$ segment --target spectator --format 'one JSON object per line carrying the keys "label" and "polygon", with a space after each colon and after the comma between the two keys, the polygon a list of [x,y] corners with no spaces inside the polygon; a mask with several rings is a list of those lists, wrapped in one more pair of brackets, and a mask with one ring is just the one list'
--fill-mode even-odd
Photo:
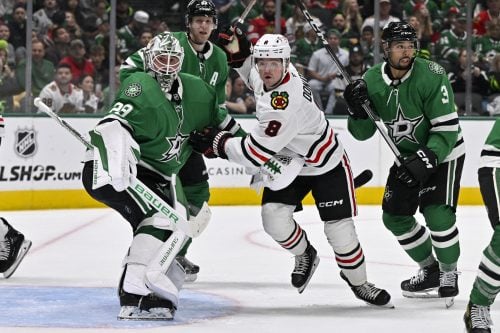
{"label": "spectator", "polygon": [[408,18],[408,22],[415,30],[420,44],[420,48],[417,52],[417,56],[430,60],[431,56],[431,52],[430,48],[432,39],[432,27],[429,15],[428,17],[412,15]]}
{"label": "spectator", "polygon": [[218,15],[218,24],[220,27],[224,27],[229,25],[230,24],[229,13],[232,6],[234,5],[235,1],[233,0],[213,0],[213,2],[216,8]]}
{"label": "spectator", "polygon": [[[364,54],[360,44],[356,44],[351,46],[349,50],[349,64],[345,67],[345,71],[351,76],[352,81],[362,78],[362,76],[369,67],[365,62]],[[337,96],[337,100],[333,112],[334,115],[348,115],[347,104],[342,96]],[[342,89],[344,91],[347,84],[344,79],[342,82],[344,85]]]}
{"label": "spectator", "polygon": [[332,22],[332,28],[339,31],[341,35],[340,43],[340,47],[344,48],[348,48],[352,45],[359,43],[360,35],[358,32],[349,30],[346,19],[343,13],[339,12],[333,15]]}
{"label": "spectator", "polygon": [[132,15],[134,14],[134,10],[133,9],[130,5],[128,0],[117,0],[116,11],[116,29],[120,29],[130,23],[132,19]]}
{"label": "spectator", "polygon": [[[34,97],[37,97],[45,86],[53,80],[55,69],[53,64],[51,61],[44,59],[45,53],[45,45],[40,41],[36,40],[32,42],[32,70],[31,75],[32,93]],[[17,81],[21,88],[25,90],[25,81],[26,59],[22,59],[16,67],[16,75]]]}
{"label": "spectator", "polygon": [[103,94],[102,101],[103,105],[100,111],[101,113],[105,113],[109,111],[115,98],[111,98],[111,91],[113,91],[113,95],[115,95],[119,90],[121,82],[120,79],[119,73],[121,64],[119,64],[115,66],[114,71],[115,77],[114,79],[115,85],[112,89],[108,84],[103,90]]}
{"label": "spectator", "polygon": [[70,36],[65,27],[60,26],[53,29],[52,35],[53,37],[52,39],[52,43],[49,44],[46,49],[46,59],[50,60],[55,66],[65,57],[69,54],[70,46],[70,40],[71,42]]}
{"label": "spectator", "polygon": [[292,48],[296,41],[304,37],[304,27],[308,24],[299,6],[295,5],[294,10],[294,14],[286,20],[285,24],[286,26],[286,31],[285,35],[287,38]]}
{"label": "spectator", "polygon": [[94,81],[96,86],[96,91],[101,89],[97,89],[97,87],[101,87],[108,85],[109,79],[109,68],[108,61],[106,61],[106,51],[102,45],[91,45],[89,53],[89,57],[93,65],[95,70]]}
{"label": "spectator", "polygon": [[247,37],[252,44],[255,44],[258,39],[264,34],[281,33],[286,33],[286,21],[282,16],[280,19],[280,32],[275,31],[275,15],[276,9],[275,0],[264,0],[263,5],[263,10],[262,14],[257,17],[253,19],[249,20],[248,34]]}
{"label": "spectator", "polygon": [[487,61],[491,61],[495,56],[495,55],[500,53],[500,18],[494,18],[486,23],[486,30],[488,32],[484,35],[479,37],[477,43],[476,47],[476,51],[480,54],[481,58],[485,59]]}
{"label": "spectator", "polygon": [[294,52],[296,59],[295,66],[299,72],[304,75],[307,74],[305,69],[308,65],[311,57],[314,52],[322,47],[321,41],[319,41],[315,32],[310,25],[304,25],[304,38],[299,39],[294,46]]}
{"label": "spectator", "polygon": [[256,101],[253,92],[248,91],[248,92],[245,93],[244,100],[245,104],[247,108],[247,114],[255,114],[256,112]]}
{"label": "spectator", "polygon": [[375,65],[374,64],[374,49],[375,45],[374,40],[374,34],[373,27],[369,26],[365,26],[362,30],[360,45],[363,51],[365,57],[365,61],[371,66]]}
{"label": "spectator", "polygon": [[[104,46],[106,50],[110,48],[108,48],[109,42],[109,36],[110,28],[109,21],[106,19],[97,18],[96,25],[97,23],[97,33],[94,38],[95,44]],[[116,47],[119,48],[118,44]]]}
{"label": "spectator", "polygon": [[57,0],[44,0],[42,8],[33,13],[33,30],[37,32],[37,34],[41,36],[46,35],[51,28],[53,24],[52,19],[53,15],[57,12],[59,8]]}
{"label": "spectator", "polygon": [[66,29],[70,35],[71,40],[78,39],[82,39],[83,35],[83,31],[80,26],[77,22],[74,15],[71,11],[66,11],[65,14],[65,25]]}
{"label": "spectator", "polygon": [[[399,18],[394,16],[390,15],[392,5],[390,0],[380,0],[380,13],[379,28],[381,29],[387,25],[391,22],[399,22],[400,20]],[[374,28],[374,23],[375,19],[373,15],[367,18],[366,18],[363,24],[362,29],[367,26],[372,26],[370,27]]]}
{"label": "spectator", "polygon": [[493,18],[499,18],[500,14],[500,0],[487,0],[486,3],[487,9],[480,11],[478,15],[476,15],[473,21],[473,25],[474,33],[480,36],[486,34],[486,23]]}
{"label": "spectator", "polygon": [[134,13],[133,18],[128,24],[119,29],[117,33],[118,37],[118,42],[120,55],[124,60],[131,54],[136,51],[140,48],[138,38],[140,34],[149,21],[149,15],[146,11],[139,10]]}
{"label": "spectator", "polygon": [[14,104],[13,95],[15,92],[17,85],[15,81],[14,75],[14,71],[10,67],[7,62],[7,42],[1,39],[0,44],[0,114],[6,111],[14,111]]}
{"label": "spectator", "polygon": [[488,78],[486,72],[479,67],[478,58],[474,53],[472,56],[472,61],[473,63],[472,68],[466,68],[467,54],[467,49],[460,49],[458,55],[458,60],[452,68],[448,75],[455,97],[455,102],[459,115],[465,115],[466,109],[465,105],[466,99],[466,73],[470,73],[472,84],[472,115],[482,115],[484,114],[482,106],[483,98],[483,94],[487,94],[489,86]]}
{"label": "spectator", "polygon": [[[78,0],[66,0],[62,2],[62,10],[66,12],[64,13],[70,12],[72,15],[76,26],[81,27],[86,27],[86,25],[84,17],[82,13],[82,9],[80,5],[80,1]],[[76,38],[80,38],[82,37],[78,37]],[[67,13],[66,16],[67,18]]]}
{"label": "spectator", "polygon": [[443,24],[440,11],[438,6],[435,1],[429,0],[411,0],[406,2],[404,6],[404,17],[408,18],[413,15],[417,16],[422,23],[421,17],[425,19],[429,18],[433,29],[437,31],[441,29]]}
{"label": "spectator", "polygon": [[[89,75],[84,75],[80,78],[79,87],[82,91],[83,97],[83,111],[86,113],[96,113],[98,109],[100,98],[102,95],[102,91],[94,91],[94,79]],[[101,95],[100,97],[97,94]]]}
{"label": "spectator", "polygon": [[154,37],[152,31],[147,27],[145,27],[143,31],[141,33],[139,37],[139,48],[141,48],[146,47],[150,40]]}
{"label": "spectator", "polygon": [[488,103],[486,107],[487,113],[491,116],[500,116],[500,58],[500,54],[496,54],[491,61],[490,67],[490,71],[488,72],[489,88],[489,92],[490,94],[487,99]]}
{"label": "spectator", "polygon": [[8,23],[10,31],[10,37],[9,41],[14,47],[17,53],[17,48],[21,48],[25,49],[26,41],[26,12],[25,5],[21,4],[18,4],[14,7],[12,19]]}
{"label": "spectator", "polygon": [[72,77],[70,65],[61,62],[57,67],[54,80],[43,88],[39,96],[47,106],[49,106],[55,113],[78,113],[83,111],[83,97],[82,90],[71,83]]}
{"label": "spectator", "polygon": [[[327,114],[332,114],[336,101],[336,97],[341,95],[345,86],[343,82],[336,64],[325,48],[323,48],[314,52],[311,57],[308,66],[308,72],[311,79],[309,82],[316,104]],[[340,33],[334,29],[330,29],[327,35],[327,42],[339,60],[342,66],[347,66],[349,62],[349,52],[339,47],[340,41]],[[322,96],[328,96],[326,107],[323,106]]]}
{"label": "spectator", "polygon": [[[229,114],[246,114],[247,110],[246,105],[242,96],[238,96],[237,94],[233,93],[233,88],[234,86],[232,78],[228,76],[226,84],[226,102],[225,104]],[[240,80],[242,79],[238,77]]]}
{"label": "spectator", "polygon": [[361,35],[363,22],[363,19],[361,14],[359,5],[357,0],[345,0],[342,9],[342,13],[344,14],[346,22],[346,28],[351,31],[355,32]]}
{"label": "spectator", "polygon": [[[459,50],[466,47],[467,32],[466,31],[466,13],[460,13],[457,17],[453,26],[451,30],[444,31],[441,33],[441,37],[436,46],[436,54],[438,58],[438,62],[443,65],[445,69],[449,68],[451,64],[457,63],[458,59]],[[476,44],[473,36],[472,46]]]}
{"label": "spectator", "polygon": [[7,42],[7,48],[8,56],[7,63],[11,66],[15,66],[16,62],[15,57],[15,51],[14,46],[10,43],[8,43],[8,42],[10,35],[10,30],[7,24],[3,23],[0,22],[0,40],[3,40]]}
{"label": "spectator", "polygon": [[83,41],[79,39],[75,39],[70,42],[70,48],[69,55],[63,58],[60,62],[69,65],[72,73],[72,82],[76,85],[79,81],[81,76],[85,74],[89,75],[94,76],[95,72],[95,68],[91,61],[85,58],[86,50]]}

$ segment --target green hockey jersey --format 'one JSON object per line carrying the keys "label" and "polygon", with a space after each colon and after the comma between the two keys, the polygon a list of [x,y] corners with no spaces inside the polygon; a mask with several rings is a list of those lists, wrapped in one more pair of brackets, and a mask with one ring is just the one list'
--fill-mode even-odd
{"label": "green hockey jersey", "polygon": [[[193,49],[190,43],[186,32],[173,32],[172,35],[177,38],[184,50],[184,57],[181,72],[191,74],[198,77],[215,88],[220,105],[224,105],[226,99],[225,92],[225,87],[229,71],[226,55],[222,49],[210,42],[207,42],[207,51],[203,53],[199,53]],[[145,71],[144,62],[144,47],[128,57],[120,69],[120,79],[122,82],[132,73],[139,71]]]}
{"label": "green hockey jersey", "polygon": [[177,174],[192,152],[192,147],[188,142],[189,134],[195,130],[202,131],[206,126],[223,127],[228,120],[228,115],[218,106],[215,92],[213,88],[198,78],[188,74],[180,73],[177,82],[172,89],[172,98],[168,99],[155,79],[148,74],[143,72],[131,73],[123,82],[112,107],[104,119],[116,119],[129,129],[140,148],[141,156],[139,164],[159,173],[163,176],[170,177],[173,173]]}
{"label": "green hockey jersey", "polygon": [[[407,156],[417,151],[420,146],[424,145],[431,149],[437,156],[439,162],[452,160],[465,153],[465,149],[454,102],[454,95],[444,69],[437,63],[416,57],[411,69],[397,82],[393,82],[385,72],[387,63],[378,64],[367,71],[363,77],[367,83],[370,102],[373,111],[378,114],[387,127],[389,135],[403,156]],[[372,137],[377,128],[371,119],[357,120],[348,117],[348,129],[357,140],[365,140]]]}

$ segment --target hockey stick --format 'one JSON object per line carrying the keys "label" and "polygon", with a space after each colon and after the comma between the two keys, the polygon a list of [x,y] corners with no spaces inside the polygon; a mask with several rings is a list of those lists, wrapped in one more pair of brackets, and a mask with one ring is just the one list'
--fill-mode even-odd
{"label": "hockey stick", "polygon": [[[326,39],[323,33],[319,28],[314,22],[312,18],[307,9],[301,0],[296,0],[296,2],[303,14],[308,23],[313,29],[338,68],[342,75],[344,80],[348,83],[352,83],[352,78],[342,65],[334,52],[331,48]],[[363,109],[368,115],[372,120],[379,131],[381,135],[386,142],[393,153],[396,157],[395,162],[397,166],[401,165],[402,156],[394,142],[392,141],[387,132],[387,130],[383,122],[377,114],[371,109],[367,103],[362,105]]]}
{"label": "hockey stick", "polygon": [[243,12],[237,20],[236,22],[240,24],[242,24],[247,16],[250,12],[254,6],[256,4],[257,0],[252,0],[247,6]]}
{"label": "hockey stick", "polygon": [[[254,6],[256,4],[257,0],[252,0],[247,6],[244,10],[243,12],[237,20],[231,25],[233,32],[236,29],[238,24],[242,24]],[[232,38],[231,42],[225,46],[226,50],[231,53],[235,53],[239,52],[239,44],[237,38]]]}
{"label": "hockey stick", "polygon": [[[146,185],[136,178],[133,178],[128,189],[133,192],[152,207],[159,211],[161,213],[180,230],[190,237],[196,237],[202,233],[206,227],[210,219],[211,214],[206,201],[203,205],[200,211],[196,216],[189,220],[188,220],[180,214],[153,191],[146,186]],[[41,100],[38,96],[34,101],[35,106],[44,113],[56,121],[67,130],[89,149],[93,149],[95,147],[74,128],[59,116]],[[155,225],[156,227],[161,228],[161,225]]]}
{"label": "hockey stick", "polygon": [[363,171],[354,178],[354,184],[355,188],[358,188],[363,186],[367,183],[372,179],[373,175],[372,171],[368,169],[367,169]]}

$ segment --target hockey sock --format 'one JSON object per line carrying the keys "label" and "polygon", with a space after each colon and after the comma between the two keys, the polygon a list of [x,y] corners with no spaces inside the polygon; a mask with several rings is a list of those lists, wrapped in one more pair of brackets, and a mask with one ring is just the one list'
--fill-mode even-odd
{"label": "hockey sock", "polygon": [[[457,228],[455,224],[456,218],[454,213],[451,207],[443,205],[435,206],[429,206],[424,209],[423,214],[431,233],[432,244],[437,258],[440,263],[446,265],[456,265],[460,254],[459,237]],[[442,266],[441,268],[446,271],[446,267]]]}

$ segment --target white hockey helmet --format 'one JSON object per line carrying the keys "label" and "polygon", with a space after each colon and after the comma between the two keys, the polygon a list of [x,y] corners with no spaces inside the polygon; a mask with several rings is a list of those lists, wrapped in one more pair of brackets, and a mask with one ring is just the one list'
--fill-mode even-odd
{"label": "white hockey helmet", "polygon": [[268,58],[275,59],[282,59],[283,63],[283,69],[282,80],[287,73],[290,61],[291,49],[287,38],[282,35],[278,34],[265,34],[259,39],[253,48],[253,61],[255,65],[258,59]]}
{"label": "white hockey helmet", "polygon": [[184,56],[184,51],[178,39],[173,36],[170,32],[163,32],[152,39],[145,48],[144,54],[145,70],[154,75],[161,87],[163,91],[168,92],[171,88],[173,83],[181,70]]}

